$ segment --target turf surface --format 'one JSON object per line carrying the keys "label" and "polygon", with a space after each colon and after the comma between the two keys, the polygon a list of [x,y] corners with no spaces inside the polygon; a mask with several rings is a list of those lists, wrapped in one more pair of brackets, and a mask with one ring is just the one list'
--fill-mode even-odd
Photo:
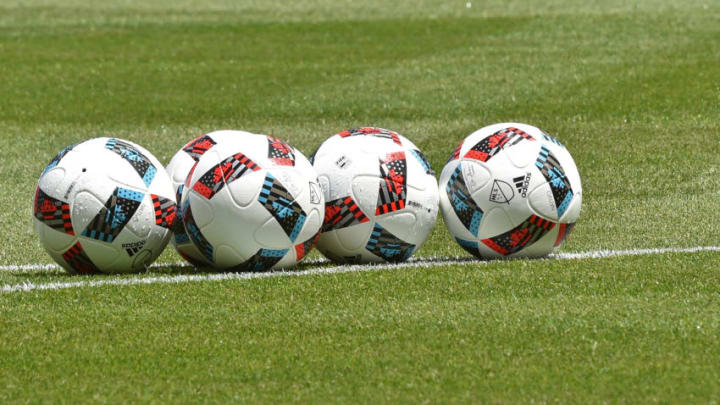
{"label": "turf surface", "polygon": [[[221,127],[243,129],[279,136],[309,155],[327,135],[364,124],[391,128],[411,138],[426,154],[437,172],[460,139],[481,126],[502,121],[529,122],[558,136],[573,154],[583,179],[584,203],[580,222],[562,251],[719,245],[720,179],[720,2],[624,1],[471,2],[412,1],[355,3],[350,1],[248,2],[213,1],[101,2],[34,0],[0,5],[0,140],[5,146],[0,164],[0,232],[7,239],[0,247],[0,265],[50,263],[32,229],[30,210],[35,181],[46,164],[63,146],[95,136],[116,136],[142,143],[164,163],[190,138]],[[710,402],[720,397],[718,252],[562,261],[520,261],[274,279],[85,288],[0,294],[0,402],[199,402],[253,401],[432,402]],[[0,271],[0,285],[85,280],[53,271]],[[439,222],[419,256],[464,256]],[[144,276],[191,273],[186,267],[165,267]],[[158,261],[175,263],[181,259],[169,248]]]}

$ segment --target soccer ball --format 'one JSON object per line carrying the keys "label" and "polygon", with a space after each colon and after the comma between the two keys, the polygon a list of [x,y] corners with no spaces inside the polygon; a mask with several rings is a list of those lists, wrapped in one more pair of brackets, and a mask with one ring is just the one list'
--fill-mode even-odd
{"label": "soccer ball", "polygon": [[182,212],[185,228],[192,242],[207,261],[217,268],[234,271],[261,271],[292,266],[304,258],[313,247],[322,224],[324,201],[315,170],[302,153],[275,137],[239,131],[222,131],[222,136],[211,135],[217,143],[200,157],[189,173],[182,192]]}
{"label": "soccer ball", "polygon": [[33,209],[34,225],[43,246],[53,259],[70,273],[84,274],[93,273],[121,273],[142,271],[154,261],[166,246],[170,235],[169,229],[175,222],[176,201],[170,180],[157,159],[145,149],[131,142],[115,138],[95,138],[65,148],[49,163],[40,176],[34,198]]}
{"label": "soccer ball", "polygon": [[429,162],[418,148],[406,138],[391,130],[365,127],[341,132],[327,139],[316,151],[311,159],[317,171],[326,202],[324,223],[317,248],[326,256],[337,263],[400,262],[406,260],[424,243],[436,220],[438,209],[438,185]]}
{"label": "soccer ball", "polygon": [[[184,185],[191,170],[204,153],[218,143],[218,139],[237,136],[237,131],[218,131],[205,134],[194,139],[182,147],[172,158],[165,170],[170,177],[177,201],[181,201]],[[173,227],[173,235],[170,240],[171,244],[182,257],[190,263],[196,266],[206,266],[211,264],[191,241],[182,223],[182,205],[178,204],[177,213],[178,221],[176,221],[179,226]]]}
{"label": "soccer ball", "polygon": [[440,204],[447,229],[464,249],[480,258],[543,257],[562,243],[572,230],[580,214],[582,191],[579,173],[569,152],[557,139],[530,125],[515,123],[499,123],[482,128],[469,135],[452,153],[440,176]]}

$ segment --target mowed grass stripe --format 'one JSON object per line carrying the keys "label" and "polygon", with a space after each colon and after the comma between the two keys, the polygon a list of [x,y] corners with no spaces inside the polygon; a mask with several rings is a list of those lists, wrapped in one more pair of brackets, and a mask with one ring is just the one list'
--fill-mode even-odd
{"label": "mowed grass stripe", "polygon": [[[303,270],[276,271],[261,273],[237,273],[199,274],[150,277],[138,277],[75,281],[71,282],[57,282],[36,284],[31,282],[12,285],[4,285],[0,291],[2,293],[22,292],[40,290],[54,290],[71,288],[94,287],[112,285],[118,286],[144,284],[201,282],[206,281],[245,280],[275,277],[324,275],[329,274],[337,274],[353,272],[380,271],[409,268],[431,268],[447,266],[477,266],[486,265],[494,261],[484,261],[471,258],[421,258],[403,263],[393,264],[378,264],[344,265],[328,267],[319,267]],[[562,253],[552,254],[548,260],[574,260],[608,258],[623,256],[649,255],[675,253],[720,252],[720,246],[708,246],[709,247],[640,249],[630,250],[607,250],[571,253]],[[31,268],[49,270],[48,265],[41,267]],[[157,264],[152,267],[163,267],[169,264]],[[181,263],[179,267],[190,267]],[[8,268],[10,272],[16,268]],[[0,270],[6,270],[3,266]]]}

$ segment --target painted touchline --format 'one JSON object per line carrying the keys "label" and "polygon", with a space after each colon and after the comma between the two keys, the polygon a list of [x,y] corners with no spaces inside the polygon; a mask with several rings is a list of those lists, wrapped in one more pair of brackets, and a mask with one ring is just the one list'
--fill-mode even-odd
{"label": "painted touchline", "polygon": [[[289,276],[299,276],[387,270],[403,268],[426,267],[442,265],[483,265],[490,262],[464,258],[448,258],[424,258],[402,263],[394,264],[366,265],[347,265],[301,270],[279,271],[260,273],[230,273],[142,277],[77,281],[73,282],[57,282],[37,284],[31,283],[26,283],[11,285],[3,285],[0,289],[1,293],[42,290],[55,290],[71,288],[92,287],[111,285],[131,285],[165,283],[180,283],[204,281],[241,280]],[[583,252],[551,254],[549,259],[566,260],[574,260],[590,258],[600,258],[671,253],[694,253],[706,251],[720,252],[720,247],[716,246],[687,248],[664,248],[621,250],[603,250]],[[50,265],[28,265],[24,266],[4,266],[0,269],[12,271],[19,269],[28,270],[48,270]],[[326,263],[326,260],[317,260],[310,263]],[[173,265],[185,265],[183,264],[169,264]],[[161,266],[168,264],[157,264]]]}

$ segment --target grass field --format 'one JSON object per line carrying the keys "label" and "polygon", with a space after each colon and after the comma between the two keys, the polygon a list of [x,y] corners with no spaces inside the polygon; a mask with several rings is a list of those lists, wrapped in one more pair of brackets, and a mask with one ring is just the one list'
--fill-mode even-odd
{"label": "grass field", "polygon": [[[717,403],[720,399],[720,80],[720,2],[653,0],[587,2],[568,0],[532,1],[378,1],[159,1],[115,0],[103,2],[32,0],[0,2],[0,179],[0,342],[0,403],[336,402],[433,403],[500,402],[666,402]],[[583,213],[573,234],[554,259],[475,262],[447,234],[441,219],[413,265],[394,268],[337,268],[313,255],[295,276],[250,278],[196,274],[169,248],[146,275],[71,277],[52,267],[32,228],[31,205],[36,180],[49,160],[66,145],[97,136],[116,136],[143,144],[164,163],[189,139],[214,129],[235,128],[279,136],[309,155],[325,138],[343,129],[368,125],[394,129],[420,145],[438,173],[457,143],[476,128],[500,121],[528,122],[553,133],[571,150],[583,179]],[[614,256],[600,258],[599,250],[615,252]]]}

